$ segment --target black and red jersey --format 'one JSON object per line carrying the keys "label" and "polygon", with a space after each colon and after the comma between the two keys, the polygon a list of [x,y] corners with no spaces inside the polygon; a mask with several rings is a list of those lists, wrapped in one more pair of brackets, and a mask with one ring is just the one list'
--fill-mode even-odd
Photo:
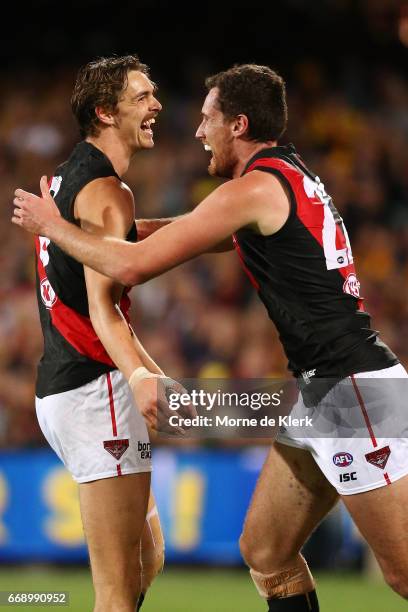
{"label": "black and red jersey", "polygon": [[347,232],[340,216],[320,179],[305,166],[293,145],[260,150],[248,163],[243,174],[256,170],[271,173],[279,179],[290,196],[290,212],[287,220],[279,231],[269,236],[260,235],[249,229],[241,229],[234,236],[235,247],[246,271],[257,291],[277,329],[289,362],[289,369],[307,386],[318,378],[340,379],[353,373],[382,369],[398,363],[396,356],[379,340],[377,332],[370,328],[370,315],[365,311]]}
{"label": "black and red jersey", "polygon": [[[83,266],[65,253],[45,237],[37,236],[35,240],[37,260],[37,296],[41,323],[44,339],[44,353],[38,367],[36,394],[39,398],[80,387],[103,374],[116,368],[96,334],[89,317],[88,301]],[[119,179],[109,159],[99,149],[85,141],[78,144],[67,161],[58,167],[51,181],[50,190],[63,217],[70,222],[77,223],[74,217],[74,204],[76,196],[89,182],[102,177],[115,176]],[[120,306],[126,318],[129,309],[130,301],[125,290]],[[137,241],[136,226],[128,233],[127,240]]]}

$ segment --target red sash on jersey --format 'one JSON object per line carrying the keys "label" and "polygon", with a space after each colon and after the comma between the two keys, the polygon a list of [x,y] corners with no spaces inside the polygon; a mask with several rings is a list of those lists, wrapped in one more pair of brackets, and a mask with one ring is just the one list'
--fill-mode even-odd
{"label": "red sash on jersey", "polygon": [[[94,329],[91,322],[90,318],[82,315],[62,302],[55,293],[48,280],[43,263],[40,256],[40,238],[36,235],[35,240],[36,255],[41,297],[43,302],[50,314],[52,324],[72,347],[79,353],[91,359],[114,367],[115,365],[109,356]],[[130,306],[130,300],[127,294],[130,289],[126,289],[120,303],[121,310],[127,322],[129,323],[129,318],[128,314]]]}

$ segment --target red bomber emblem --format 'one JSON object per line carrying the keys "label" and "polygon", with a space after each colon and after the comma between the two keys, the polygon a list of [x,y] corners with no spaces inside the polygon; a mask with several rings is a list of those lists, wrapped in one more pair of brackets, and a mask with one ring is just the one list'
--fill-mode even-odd
{"label": "red bomber emblem", "polygon": [[378,449],[365,455],[367,462],[368,462],[377,467],[384,470],[391,452],[390,448],[391,447],[387,446],[380,449]]}
{"label": "red bomber emblem", "polygon": [[119,460],[126,451],[129,446],[129,439],[117,439],[113,440],[103,441],[104,449],[112,455],[115,459]]}
{"label": "red bomber emblem", "polygon": [[43,302],[47,309],[51,309],[56,302],[57,301],[57,297],[52,287],[47,278],[45,278],[41,283],[40,289],[41,293],[41,297]]}

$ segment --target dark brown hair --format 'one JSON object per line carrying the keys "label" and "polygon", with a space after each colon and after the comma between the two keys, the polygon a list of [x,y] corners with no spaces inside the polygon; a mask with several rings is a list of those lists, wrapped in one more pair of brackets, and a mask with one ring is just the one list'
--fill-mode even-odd
{"label": "dark brown hair", "polygon": [[278,140],[285,131],[287,122],[287,114],[286,93],[284,79],[269,67],[252,64],[236,65],[230,69],[206,78],[206,89],[218,88],[218,102],[220,109],[227,119],[232,119],[240,114],[246,115],[249,121],[248,132],[248,138],[257,142],[263,142],[271,140]]}
{"label": "dark brown hair", "polygon": [[98,125],[99,121],[95,113],[95,108],[99,106],[112,111],[116,108],[121,93],[127,86],[128,71],[137,70],[149,76],[149,70],[147,66],[141,63],[137,55],[126,55],[101,58],[87,64],[79,70],[71,99],[71,107],[79,125],[81,136],[97,136],[100,130]]}

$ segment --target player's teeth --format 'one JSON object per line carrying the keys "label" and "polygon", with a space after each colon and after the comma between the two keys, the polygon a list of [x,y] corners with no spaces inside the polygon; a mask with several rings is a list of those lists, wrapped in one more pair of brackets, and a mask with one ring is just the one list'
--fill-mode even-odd
{"label": "player's teeth", "polygon": [[153,119],[155,118],[151,119],[150,123],[153,124],[155,123],[155,119]]}
{"label": "player's teeth", "polygon": [[210,146],[208,144],[204,144],[204,148],[206,151],[210,151],[212,150]]}

